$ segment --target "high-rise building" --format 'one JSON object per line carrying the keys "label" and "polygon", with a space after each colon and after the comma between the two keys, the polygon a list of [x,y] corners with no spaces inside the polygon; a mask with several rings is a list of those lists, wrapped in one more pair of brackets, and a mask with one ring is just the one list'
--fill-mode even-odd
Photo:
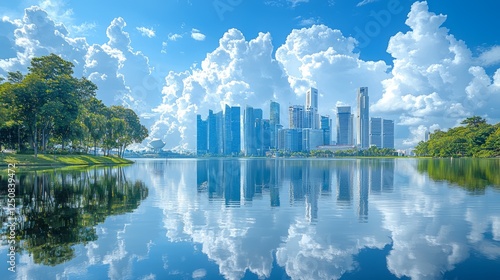
{"label": "high-rise building", "polygon": [[320,119],[321,119],[320,124],[320,128],[323,132],[323,145],[330,145],[331,141],[331,134],[332,120],[328,117],[330,116],[321,116]]}
{"label": "high-rise building", "polygon": [[216,145],[217,150],[216,155],[223,155],[224,153],[224,115],[223,111],[221,111],[215,114],[216,124],[216,131],[217,147]]}
{"label": "high-rise building", "polygon": [[246,156],[255,155],[256,155],[256,149],[257,151],[256,142],[255,119],[253,107],[248,106],[245,108],[244,115],[244,120],[243,124],[244,130],[244,151]]}
{"label": "high-rise building", "polygon": [[278,129],[280,125],[280,104],[276,102],[272,101],[271,100],[270,107],[270,148],[272,149],[276,149],[278,145]]}
{"label": "high-rise building", "polygon": [[351,113],[351,106],[338,106],[337,109],[337,145],[353,145],[353,117]]}
{"label": "high-rise building", "polygon": [[271,101],[270,104],[270,123],[273,124],[280,124],[280,104],[277,102]]}
{"label": "high-rise building", "polygon": [[231,107],[226,104],[224,115],[224,155],[239,155],[241,148],[240,139],[241,141],[240,130],[240,107]]}
{"label": "high-rise building", "polygon": [[375,146],[378,148],[382,148],[382,119],[380,118],[372,118],[374,117],[370,118],[370,146]]}
{"label": "high-rise building", "polygon": [[430,131],[428,130],[426,130],[424,136],[424,142],[427,142],[430,138]]}
{"label": "high-rise building", "polygon": [[270,120],[266,119],[262,119],[264,120],[261,120],[261,126],[260,134],[261,144],[260,148],[259,155],[264,156],[266,152],[270,150],[271,148],[271,137],[270,139],[271,133],[271,129]]}
{"label": "high-rise building", "polygon": [[291,152],[295,152],[302,151],[302,129],[280,129],[278,134],[279,138],[279,144],[278,148],[279,150],[283,150]]}
{"label": "high-rise building", "polygon": [[318,129],[319,128],[318,105],[318,90],[314,88],[311,87],[306,93],[306,106],[304,114],[305,114],[304,119],[304,123],[303,127],[306,128]]}
{"label": "high-rise building", "polygon": [[314,88],[311,87],[306,93],[306,108],[314,108],[318,109],[318,90]]}
{"label": "high-rise building", "polygon": [[383,148],[387,148],[394,149],[394,122],[393,120],[389,120],[383,119],[382,122],[382,146]]}
{"label": "high-rise building", "polygon": [[201,115],[197,114],[197,154],[199,155],[203,155],[207,153],[208,151],[208,142],[207,144],[208,136],[208,121],[206,120],[202,120]]}
{"label": "high-rise building", "polygon": [[357,144],[362,148],[369,148],[369,104],[368,87],[361,87],[358,89],[357,102],[358,109],[357,114]]}
{"label": "high-rise building", "polygon": [[309,151],[317,149],[317,147],[323,145],[323,130],[317,129],[306,128],[302,129],[302,150],[305,151]]}
{"label": "high-rise building", "polygon": [[209,114],[207,119],[208,123],[208,153],[212,155],[216,155],[219,154],[218,141],[217,120],[216,116],[211,109],[210,111],[209,109]]}
{"label": "high-rise building", "polygon": [[290,129],[294,129],[303,128],[304,126],[304,106],[300,105],[291,105],[293,106],[289,106],[289,127]]}

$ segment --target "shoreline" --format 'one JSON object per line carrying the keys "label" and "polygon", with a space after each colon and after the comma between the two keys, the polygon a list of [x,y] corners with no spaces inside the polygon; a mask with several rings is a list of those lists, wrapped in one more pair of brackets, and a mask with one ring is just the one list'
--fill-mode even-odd
{"label": "shoreline", "polygon": [[120,158],[112,156],[77,155],[56,155],[40,154],[35,159],[34,155],[24,154],[7,154],[0,154],[0,166],[8,167],[10,163],[22,167],[33,167],[40,166],[53,167],[76,166],[108,165],[132,164],[134,161],[124,158]]}

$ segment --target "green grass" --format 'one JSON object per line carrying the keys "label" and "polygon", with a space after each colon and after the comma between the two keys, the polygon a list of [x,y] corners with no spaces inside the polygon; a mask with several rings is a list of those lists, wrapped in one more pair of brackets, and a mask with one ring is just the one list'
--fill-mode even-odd
{"label": "green grass", "polygon": [[37,158],[34,157],[34,155],[14,154],[0,154],[0,165],[5,166],[14,163],[21,166],[55,166],[78,165],[87,165],[110,164],[129,164],[134,162],[132,161],[112,156],[104,156],[82,155],[49,155],[39,154]]}

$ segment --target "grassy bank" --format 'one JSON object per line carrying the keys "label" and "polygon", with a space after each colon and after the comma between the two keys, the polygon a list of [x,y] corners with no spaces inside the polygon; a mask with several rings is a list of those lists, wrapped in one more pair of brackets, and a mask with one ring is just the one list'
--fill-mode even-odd
{"label": "grassy bank", "polygon": [[0,154],[0,165],[5,166],[14,163],[20,166],[54,166],[77,165],[87,165],[110,164],[128,164],[133,163],[133,161],[112,156],[104,156],[82,155],[47,155],[39,154],[37,158],[34,157],[34,155],[12,154]]}

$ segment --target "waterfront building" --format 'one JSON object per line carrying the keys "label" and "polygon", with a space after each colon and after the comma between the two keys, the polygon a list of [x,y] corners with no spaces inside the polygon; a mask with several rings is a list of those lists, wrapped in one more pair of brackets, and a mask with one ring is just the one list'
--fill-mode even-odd
{"label": "waterfront building", "polygon": [[222,140],[223,145],[222,154],[227,155],[239,155],[241,148],[240,139],[241,141],[240,130],[241,125],[240,116],[240,107],[231,107],[226,104],[225,109],[223,116],[223,125],[222,129],[223,131]]}
{"label": "waterfront building", "polygon": [[304,151],[309,152],[309,151],[318,149],[318,147],[323,145],[324,138],[323,135],[323,130],[319,129],[304,128],[303,130],[302,128],[302,151]]}
{"label": "waterfront building", "polygon": [[276,102],[272,101],[271,100],[270,107],[270,118],[269,122],[270,126],[270,149],[276,149],[278,145],[278,130],[280,126],[280,104]]}
{"label": "waterfront building", "polygon": [[208,151],[208,121],[202,119],[201,115],[197,114],[197,154],[199,155],[203,155],[207,153]]}
{"label": "waterfront building", "polygon": [[358,89],[357,100],[357,127],[356,125],[357,131],[357,145],[364,149],[369,147],[369,104],[368,87],[361,87]]}
{"label": "waterfront building", "polygon": [[315,88],[311,87],[306,93],[306,103],[304,120],[304,128],[308,128],[317,129],[319,128],[318,105],[318,90]]}
{"label": "waterfront building", "polygon": [[302,129],[280,129],[278,134],[278,138],[279,144],[278,149],[281,150],[292,152],[297,152],[302,151]]}
{"label": "waterfront building", "polygon": [[382,148],[387,148],[394,149],[394,122],[393,120],[389,120],[383,119],[382,122]]}
{"label": "waterfront building", "polygon": [[331,136],[332,120],[328,117],[330,116],[321,116],[320,119],[320,128],[323,132],[323,144],[321,145],[330,145],[331,143]]}
{"label": "waterfront building", "polygon": [[244,114],[244,120],[243,124],[244,130],[244,152],[246,156],[255,155],[256,155],[256,149],[257,151],[256,142],[256,130],[255,126],[256,122],[255,121],[254,108],[249,106],[248,105],[245,109]]}
{"label": "waterfront building", "polygon": [[337,109],[337,145],[348,146],[353,145],[353,116],[351,113],[351,106],[338,106]]}
{"label": "waterfront building", "polygon": [[371,117],[373,118],[370,118],[370,134],[369,132],[370,138],[370,146],[375,146],[378,148],[382,148],[382,119],[380,118],[374,117],[376,118]]}
{"label": "waterfront building", "polygon": [[300,105],[291,105],[293,106],[289,106],[289,128],[292,129],[300,129],[304,127],[304,106]]}
{"label": "waterfront building", "polygon": [[209,110],[208,119],[207,117],[208,125],[208,153],[212,155],[217,155],[219,152],[218,134],[217,127],[217,118],[215,114],[214,114],[212,110]]}

